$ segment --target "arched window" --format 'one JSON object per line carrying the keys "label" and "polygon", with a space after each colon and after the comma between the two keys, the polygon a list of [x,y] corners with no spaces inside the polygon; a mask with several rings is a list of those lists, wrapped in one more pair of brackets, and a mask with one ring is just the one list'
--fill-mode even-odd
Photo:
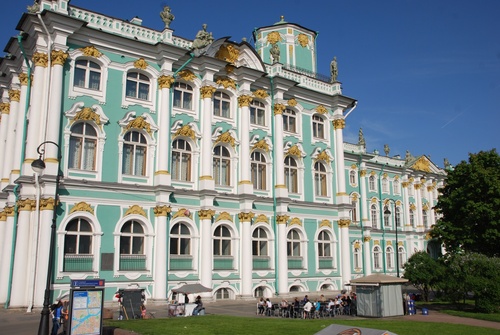
{"label": "arched window", "polygon": [[282,115],[283,119],[283,130],[287,132],[296,133],[296,114],[293,110],[287,109],[284,110]]}
{"label": "arched window", "polygon": [[126,86],[126,97],[130,98],[134,98],[144,100],[149,100],[150,83],[150,79],[145,75],[141,73],[134,71],[130,71],[132,72],[127,73]]}
{"label": "arched window", "polygon": [[172,227],[170,237],[170,255],[191,255],[191,246],[190,242],[191,240],[190,231],[186,224],[182,223],[177,223]]}
{"label": "arched window", "polygon": [[381,269],[381,250],[379,246],[375,246],[373,249],[373,260],[374,268],[377,269]]}
{"label": "arched window", "polygon": [[253,256],[267,256],[269,255],[268,250],[268,237],[266,231],[262,228],[256,228],[253,233],[252,236],[252,252]]}
{"label": "arched window", "polygon": [[94,171],[96,170],[97,132],[93,126],[85,122],[81,122],[74,124],[71,128],[70,143],[68,163],[68,167],[71,169],[76,169]]}
{"label": "arched window", "polygon": [[351,203],[353,207],[351,210],[351,220],[352,222],[356,222],[358,221],[357,214],[357,204],[358,204],[356,200],[352,199],[351,198]]}
{"label": "arched window", "polygon": [[321,116],[317,115],[313,115],[312,119],[313,125],[313,137],[323,139],[325,138],[325,124],[324,120]]}
{"label": "arched window", "polygon": [[145,237],[144,230],[140,222],[134,220],[130,220],[123,225],[120,232],[120,271],[145,270],[146,268],[145,245],[144,247]]}
{"label": "arched window", "polygon": [[393,182],[393,193],[396,194],[400,194],[400,183],[398,179],[395,179]]}
{"label": "arched window", "polygon": [[227,256],[231,255],[231,234],[228,228],[224,225],[220,225],[215,229],[213,239],[213,250],[214,256]]}
{"label": "arched window", "polygon": [[287,186],[288,192],[293,193],[298,193],[298,172],[297,163],[295,159],[293,157],[287,156],[284,163],[285,169],[285,183]]}
{"label": "arched window", "polygon": [[390,227],[391,225],[390,218],[391,220],[391,214],[385,214],[388,210],[390,212],[389,208],[388,206],[384,206],[384,223],[384,227]]}
{"label": "arched window", "polygon": [[372,227],[377,227],[378,225],[378,216],[377,209],[376,205],[372,204],[370,208],[370,214],[372,223]]}
{"label": "arched window", "polygon": [[361,251],[359,247],[355,247],[354,249],[353,256],[354,269],[361,269]]}
{"label": "arched window", "polygon": [[176,139],[172,144],[172,172],[171,176],[172,180],[185,181],[191,181],[191,172],[192,158],[191,147],[189,143],[185,140],[181,139]]}
{"label": "arched window", "polygon": [[66,227],[66,233],[64,237],[64,271],[69,272],[92,271],[93,265],[92,245],[93,241],[93,234],[92,227],[88,221],[82,218],[78,218],[70,221]]}
{"label": "arched window", "polygon": [[424,227],[428,227],[428,214],[427,210],[422,210],[422,218]]}
{"label": "arched window", "polygon": [[369,191],[374,191],[376,190],[375,181],[375,176],[371,175],[369,178]]}
{"label": "arched window", "polygon": [[290,230],[287,236],[287,255],[289,256],[300,257],[301,255],[301,245],[300,236],[299,232],[295,229],[291,229],[293,230]]}
{"label": "arched window", "polygon": [[100,65],[92,61],[84,59],[80,59],[75,61],[74,78],[74,86],[76,87],[85,88],[93,90],[100,90],[101,76],[101,69]]}
{"label": "arched window", "polygon": [[230,291],[226,288],[221,288],[217,290],[215,296],[217,300],[226,300],[230,299]]}
{"label": "arched window", "polygon": [[382,192],[387,193],[388,193],[389,188],[388,185],[388,180],[387,178],[383,178],[382,181]]}
{"label": "arched window", "polygon": [[409,213],[410,225],[414,227],[415,225],[415,219],[414,212],[411,208],[409,211]]}
{"label": "arched window", "polygon": [[254,99],[250,105],[250,123],[256,125],[263,126],[267,125],[265,123],[265,106],[262,102],[255,100]]}
{"label": "arched window", "polygon": [[402,246],[398,246],[398,267],[401,269],[406,262],[406,257],[404,248]]}
{"label": "arched window", "polygon": [[193,90],[191,86],[187,84],[180,82],[176,82],[174,85],[174,99],[173,106],[179,108],[189,110],[193,110]]}
{"label": "arched window", "polygon": [[356,179],[356,172],[355,170],[351,170],[349,174],[349,181],[351,185],[355,185],[357,184]]}
{"label": "arched window", "polygon": [[214,93],[213,100],[213,115],[226,118],[230,118],[231,105],[231,101],[229,95],[223,92],[218,91]]}
{"label": "arched window", "polygon": [[319,233],[318,238],[318,256],[321,257],[331,257],[332,255],[331,246],[332,248],[332,239],[330,235],[327,231],[324,230]]}
{"label": "arched window", "polygon": [[326,169],[324,164],[320,162],[316,162],[314,165],[314,175],[315,191],[315,195],[318,196],[327,196],[327,176]]}
{"label": "arched window", "polygon": [[231,162],[229,150],[223,146],[219,145],[214,148],[213,157],[213,172],[216,185],[226,186],[230,186],[230,169],[231,171],[230,162]]}
{"label": "arched window", "polygon": [[251,155],[251,177],[254,189],[261,190],[266,190],[266,160],[264,155],[258,151],[254,151]]}
{"label": "arched window", "polygon": [[124,174],[140,176],[146,176],[147,150],[147,141],[145,136],[141,133],[137,131],[131,131],[126,133],[124,137],[123,151],[122,172]]}
{"label": "arched window", "polygon": [[401,209],[398,207],[396,207],[395,210],[395,221],[396,227],[401,227]]}
{"label": "arched window", "polygon": [[388,268],[393,268],[394,266],[393,262],[393,258],[394,254],[393,249],[391,246],[387,246],[389,247],[386,247],[386,263]]}

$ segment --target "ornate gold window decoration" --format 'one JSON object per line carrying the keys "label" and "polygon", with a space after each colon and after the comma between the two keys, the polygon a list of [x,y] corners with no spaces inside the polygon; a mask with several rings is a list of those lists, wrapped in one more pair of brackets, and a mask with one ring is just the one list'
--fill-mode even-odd
{"label": "ornate gold window decoration", "polygon": [[286,153],[286,155],[288,155],[300,157],[302,156],[302,152],[301,151],[298,147],[297,145],[294,145],[290,147]]}
{"label": "ornate gold window decoration", "polygon": [[194,141],[195,137],[195,131],[188,125],[184,125],[176,131],[172,137],[174,138],[178,136],[183,136],[192,138]]}
{"label": "ornate gold window decoration", "polygon": [[95,46],[87,46],[79,49],[82,51],[83,55],[90,57],[98,58],[102,56],[102,53],[95,48]]}
{"label": "ornate gold window decoration", "polygon": [[357,202],[358,200],[358,194],[354,193],[351,198],[353,202]]}
{"label": "ornate gold window decoration", "polygon": [[263,222],[269,224],[269,220],[267,216],[263,214],[259,214],[261,215],[258,215],[256,219],[254,220],[254,224],[261,222]]}
{"label": "ornate gold window decoration", "polygon": [[253,95],[257,98],[264,99],[268,97],[269,96],[267,92],[266,91],[262,89],[259,89],[255,91],[254,90]]}
{"label": "ornate gold window decoration", "polygon": [[322,150],[317,156],[315,160],[316,161],[317,161],[321,160],[327,162],[325,163],[330,163],[330,158],[326,150]]}
{"label": "ornate gold window decoration", "polygon": [[227,212],[221,212],[215,221],[217,222],[223,220],[228,220],[226,221],[234,222],[233,219],[232,215],[231,215]]}
{"label": "ornate gold window decoration", "polygon": [[181,70],[178,74],[179,77],[186,81],[193,82],[196,77],[196,76],[192,71],[185,69],[187,70]]}
{"label": "ornate gold window decoration", "polygon": [[430,203],[425,203],[422,208],[424,211],[428,211],[430,207],[429,204]]}
{"label": "ornate gold window decoration", "polygon": [[274,44],[282,40],[281,36],[280,36],[279,32],[275,31],[271,32],[267,35],[267,42],[271,44]]}
{"label": "ornate gold window decoration", "polygon": [[174,219],[178,217],[186,217],[192,219],[192,214],[189,210],[185,208],[181,208],[176,212],[172,218]]}
{"label": "ornate gold window decoration", "polygon": [[142,129],[146,130],[151,136],[151,132],[152,133],[150,124],[141,116],[138,117],[130,121],[125,128],[124,132],[125,131],[127,131],[133,128],[138,129]]}
{"label": "ornate gold window decoration", "polygon": [[211,98],[215,92],[216,90],[216,88],[212,86],[208,85],[200,88],[200,92],[202,99],[209,98]]}
{"label": "ornate gold window decoration", "polygon": [[372,198],[371,201],[372,204],[376,204],[378,202],[376,198]]}
{"label": "ornate gold window decoration", "polygon": [[374,240],[374,243],[372,244],[376,245],[380,245],[380,240]]}
{"label": "ornate gold window decoration", "polygon": [[356,241],[353,245],[353,246],[356,250],[357,247],[358,249],[361,248],[361,245],[359,241]]}
{"label": "ornate gold window decoration", "polygon": [[301,220],[299,218],[295,217],[290,221],[290,222],[289,226],[296,225],[301,226],[303,225]]}
{"label": "ornate gold window decoration", "polygon": [[88,212],[94,215],[94,211],[90,204],[89,204],[84,201],[83,201],[74,205],[70,211],[69,214],[79,211]]}
{"label": "ornate gold window decoration", "polygon": [[422,156],[413,164],[412,168],[416,170],[427,172],[431,172],[430,168],[430,164],[428,160],[423,156]]}
{"label": "ornate gold window decoration", "polygon": [[302,47],[306,47],[309,43],[309,39],[308,36],[302,33],[297,36],[297,40]]}
{"label": "ornate gold window decoration", "polygon": [[286,106],[282,104],[278,103],[277,102],[274,106],[274,115],[282,114],[283,112],[286,108]]}
{"label": "ornate gold window decoration", "polygon": [[155,206],[153,210],[154,210],[155,217],[156,216],[167,216],[170,212],[171,214],[171,207],[167,205],[157,205],[159,206]]}
{"label": "ornate gold window decoration", "polygon": [[83,107],[80,111],[76,113],[72,121],[71,120],[72,123],[78,120],[90,121],[94,121],[97,125],[101,125],[101,122],[100,117],[92,108],[88,107]]}
{"label": "ornate gold window decoration", "polygon": [[261,139],[261,140],[254,144],[253,148],[252,146],[252,151],[256,149],[260,149],[265,151],[268,152],[269,152],[269,146],[265,139]]}
{"label": "ornate gold window decoration", "polygon": [[157,80],[159,89],[167,88],[171,88],[172,84],[176,81],[175,80],[172,76],[161,75]]}
{"label": "ornate gold window decoration", "polygon": [[291,107],[295,107],[298,103],[297,103],[296,99],[292,98],[287,101],[287,105]]}
{"label": "ornate gold window decoration", "polygon": [[201,209],[198,211],[198,215],[201,221],[202,220],[211,220],[214,215],[215,215],[215,211],[210,209]]}
{"label": "ornate gold window decoration", "polygon": [[236,89],[236,84],[234,80],[228,77],[216,77],[216,84],[220,86],[222,86],[226,89],[229,87]]}
{"label": "ornate gold window decoration", "polygon": [[234,149],[235,145],[235,140],[233,136],[228,132],[230,131],[226,131],[218,136],[215,142],[216,143],[222,142],[225,143],[229,143]]}
{"label": "ornate gold window decoration", "polygon": [[413,204],[410,204],[410,209],[414,211],[415,209],[416,211],[416,207],[415,204],[411,203]]}
{"label": "ornate gold window decoration", "polygon": [[126,212],[124,216],[126,216],[134,214],[140,215],[147,218],[146,212],[144,210],[141,206],[137,205],[133,205],[129,207],[129,208]]}
{"label": "ornate gold window decoration", "polygon": [[144,59],[145,58],[140,58],[134,62],[134,67],[138,69],[142,69],[143,70],[147,68],[148,64]]}
{"label": "ornate gold window decoration", "polygon": [[328,112],[328,110],[322,105],[318,105],[320,106],[317,106],[315,110],[319,113],[324,115],[325,114],[329,113]]}
{"label": "ornate gold window decoration", "polygon": [[229,63],[233,64],[238,60],[239,54],[239,50],[234,47],[233,45],[229,44],[223,44],[215,54],[215,58],[225,61],[229,62]]}
{"label": "ornate gold window decoration", "polygon": [[322,220],[319,226],[320,228],[325,227],[332,228],[332,225],[330,221],[325,219],[326,220]]}

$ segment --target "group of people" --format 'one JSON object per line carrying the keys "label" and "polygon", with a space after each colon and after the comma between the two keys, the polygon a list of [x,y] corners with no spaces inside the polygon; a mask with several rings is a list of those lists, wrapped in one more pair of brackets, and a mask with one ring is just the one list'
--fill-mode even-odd
{"label": "group of people", "polygon": [[290,302],[284,298],[279,304],[274,304],[268,299],[260,298],[260,299],[257,305],[257,313],[260,315],[268,315],[266,316],[278,315],[282,317],[299,318],[307,319],[309,318],[332,317],[339,315],[356,315],[356,296],[354,292],[350,294],[344,294],[328,299],[322,294],[314,300],[310,299],[306,294],[302,300],[296,297]]}
{"label": "group of people", "polygon": [[58,335],[59,330],[62,326],[63,329],[62,334],[65,335],[68,333],[69,317],[69,305],[68,301],[58,300],[56,303],[50,306],[50,311],[52,318],[52,328],[51,335]]}

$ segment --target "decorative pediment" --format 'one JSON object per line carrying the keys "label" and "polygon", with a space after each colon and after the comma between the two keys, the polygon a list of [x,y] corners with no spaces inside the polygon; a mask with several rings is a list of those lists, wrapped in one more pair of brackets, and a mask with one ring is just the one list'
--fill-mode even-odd
{"label": "decorative pediment", "polygon": [[431,162],[424,156],[421,156],[415,161],[411,167],[412,168],[419,171],[430,172],[431,172],[430,166]]}
{"label": "decorative pediment", "polygon": [[65,113],[66,117],[70,120],[70,125],[76,121],[81,120],[94,122],[97,126],[101,127],[109,122],[109,118],[105,115],[103,110],[100,105],[93,105],[89,107],[85,107],[84,102],[77,102]]}
{"label": "decorative pediment", "polygon": [[85,56],[90,57],[98,58],[102,56],[102,53],[94,46],[88,46],[86,47],[80,48],[80,49]]}
{"label": "decorative pediment", "polygon": [[239,55],[239,51],[237,48],[230,44],[223,44],[215,54],[215,58],[225,61],[230,62],[228,63],[234,64],[238,59]]}
{"label": "decorative pediment", "polygon": [[70,214],[76,212],[80,211],[81,212],[88,212],[94,215],[94,210],[91,205],[83,201],[74,205],[70,211]]}
{"label": "decorative pediment", "polygon": [[263,222],[269,224],[269,220],[267,216],[263,214],[259,214],[261,215],[258,215],[256,219],[254,220],[254,224],[261,222]]}
{"label": "decorative pediment", "polygon": [[332,228],[332,223],[328,220],[324,219],[326,220],[322,220],[319,226],[320,228],[325,227]]}
{"label": "decorative pediment", "polygon": [[174,219],[180,217],[184,217],[192,219],[192,214],[189,209],[184,208],[180,208],[173,216],[172,219]]}
{"label": "decorative pediment", "polygon": [[217,222],[223,220],[224,220],[228,221],[233,222],[233,217],[227,212],[221,212],[215,221]]}
{"label": "decorative pediment", "polygon": [[250,143],[251,149],[252,151],[258,149],[268,152],[273,149],[272,148],[272,144],[269,138],[265,137],[266,138],[261,139],[259,135],[255,135],[250,139]]}
{"label": "decorative pediment", "polygon": [[178,74],[178,76],[184,80],[191,82],[192,82],[196,79],[196,75],[191,71],[186,69],[187,70],[181,70]]}
{"label": "decorative pediment", "polygon": [[180,136],[187,137],[193,139],[201,137],[200,132],[196,124],[197,123],[191,122],[185,125],[183,123],[180,119],[173,124],[173,125],[171,129],[172,137],[173,138]]}
{"label": "decorative pediment", "polygon": [[231,145],[234,148],[240,142],[237,142],[236,137],[237,137],[233,129],[222,132],[223,127],[217,127],[214,132],[212,136],[212,138],[215,144],[222,142],[223,143],[227,143]]}
{"label": "decorative pediment", "polygon": [[235,89],[236,89],[236,84],[234,80],[228,77],[216,77],[216,83],[218,86],[222,86],[226,89],[229,87]]}
{"label": "decorative pediment", "polygon": [[291,142],[287,142],[284,147],[285,156],[294,156],[300,158],[302,158],[306,156],[306,155],[305,151],[300,143],[292,144]]}
{"label": "decorative pediment", "polygon": [[136,114],[133,110],[125,115],[126,116],[117,123],[123,128],[123,132],[126,132],[131,129],[135,129],[144,130],[151,136],[154,131],[159,130],[153,119],[148,113],[144,113],[140,116],[136,117]]}
{"label": "decorative pediment", "polygon": [[289,226],[296,225],[301,226],[303,225],[301,220],[299,218],[295,217],[292,219],[291,220]]}
{"label": "decorative pediment", "polygon": [[323,161],[327,163],[330,163],[333,159],[333,157],[330,152],[326,150],[322,150],[319,148],[317,148],[313,153],[312,158],[313,156],[314,161]]}
{"label": "decorative pediment", "polygon": [[124,216],[133,215],[133,214],[140,215],[147,218],[146,212],[144,210],[141,206],[137,205],[133,205],[129,207]]}

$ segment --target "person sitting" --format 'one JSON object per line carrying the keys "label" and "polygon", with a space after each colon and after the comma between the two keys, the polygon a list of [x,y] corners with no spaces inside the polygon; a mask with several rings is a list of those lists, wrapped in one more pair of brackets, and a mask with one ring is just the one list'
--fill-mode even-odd
{"label": "person sitting", "polygon": [[283,298],[280,304],[280,315],[283,317],[285,317],[289,315],[289,311],[288,309],[289,305],[287,300]]}
{"label": "person sitting", "polygon": [[201,296],[198,295],[195,300],[196,306],[194,309],[192,314],[195,315],[193,316],[199,315],[200,311],[204,309],[203,306],[203,304],[201,300]]}
{"label": "person sitting", "polygon": [[261,297],[257,305],[258,310],[258,314],[260,315],[263,315],[265,310],[266,304],[265,300]]}
{"label": "person sitting", "polygon": [[331,316],[335,316],[335,303],[333,299],[331,297],[330,299],[327,306],[327,310],[329,315]]}
{"label": "person sitting", "polygon": [[273,308],[273,306],[269,298],[267,298],[266,301],[266,314],[267,316],[271,316]]}

